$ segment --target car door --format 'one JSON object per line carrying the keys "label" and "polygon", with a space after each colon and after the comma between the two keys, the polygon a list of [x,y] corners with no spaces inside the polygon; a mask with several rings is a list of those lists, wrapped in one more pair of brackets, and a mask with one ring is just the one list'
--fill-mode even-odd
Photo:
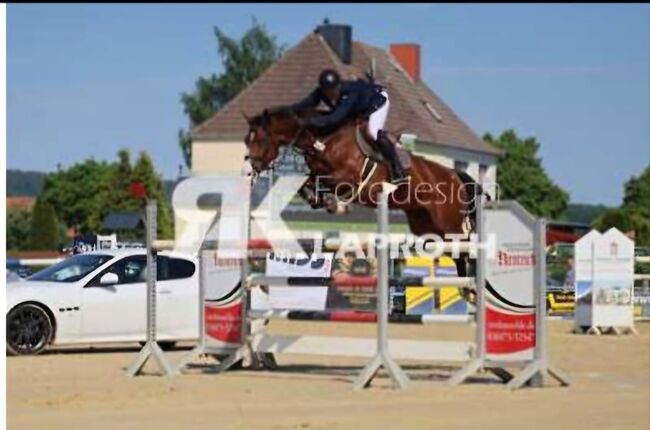
{"label": "car door", "polygon": [[[146,256],[142,254],[129,256],[121,259],[98,274],[83,288],[81,301],[82,329],[83,337],[89,342],[102,341],[111,342],[144,340],[146,335]],[[101,285],[100,280],[103,275],[110,272],[117,275],[118,283],[111,285]]]}
{"label": "car door", "polygon": [[172,256],[159,256],[157,262],[158,267],[157,296],[158,311],[157,328],[158,338],[175,340],[188,339],[197,339],[199,330],[198,275],[198,266],[193,260]]}

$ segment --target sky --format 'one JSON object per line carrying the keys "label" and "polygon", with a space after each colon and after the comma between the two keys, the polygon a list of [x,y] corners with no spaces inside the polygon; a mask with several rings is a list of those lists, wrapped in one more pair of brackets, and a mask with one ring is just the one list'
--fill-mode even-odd
{"label": "sky", "polygon": [[196,78],[222,71],[213,31],[215,25],[232,37],[239,37],[250,27],[254,17],[287,48],[299,42],[324,19],[353,26],[353,39],[386,48],[394,42],[416,42],[422,46],[422,78],[480,135],[487,132],[497,135],[510,127],[523,137],[534,136],[540,144],[539,157],[553,181],[570,193],[571,202],[616,205],[621,203],[623,183],[650,163],[650,5],[567,5],[535,4],[518,5],[350,4],[189,4],[103,4],[37,5],[10,4],[7,8],[7,168],[28,170],[51,171],[89,158],[114,160],[120,148],[148,152],[165,178],[175,178],[183,161],[177,142],[178,130],[187,126],[179,95],[192,90]]}

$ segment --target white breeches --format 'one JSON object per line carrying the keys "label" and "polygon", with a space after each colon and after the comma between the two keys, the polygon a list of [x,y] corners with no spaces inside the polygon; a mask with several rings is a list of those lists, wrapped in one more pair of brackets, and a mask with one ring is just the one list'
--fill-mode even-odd
{"label": "white breeches", "polygon": [[372,113],[369,117],[368,127],[368,131],[374,140],[377,140],[378,132],[383,129],[386,121],[389,110],[390,104],[389,100],[388,95],[384,90],[381,94],[386,98],[385,103],[376,111]]}

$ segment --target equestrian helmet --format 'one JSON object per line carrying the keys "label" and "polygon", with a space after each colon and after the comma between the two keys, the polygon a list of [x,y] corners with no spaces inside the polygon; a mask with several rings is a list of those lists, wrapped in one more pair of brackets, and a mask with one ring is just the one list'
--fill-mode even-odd
{"label": "equestrian helmet", "polygon": [[336,71],[332,69],[325,69],[320,73],[318,81],[319,82],[319,86],[322,90],[326,90],[331,88],[338,87],[341,81],[340,75]]}

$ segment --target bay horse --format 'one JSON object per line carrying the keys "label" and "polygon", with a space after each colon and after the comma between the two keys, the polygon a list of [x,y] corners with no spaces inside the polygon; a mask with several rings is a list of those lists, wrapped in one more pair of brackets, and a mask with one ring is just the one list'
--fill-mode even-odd
{"label": "bay horse", "polygon": [[[326,207],[330,212],[341,211],[342,202],[359,204],[368,207],[376,207],[377,197],[383,182],[390,182],[390,174],[386,164],[375,159],[363,150],[364,137],[366,124],[358,119],[352,119],[337,129],[317,132],[301,125],[301,119],[308,115],[314,115],[314,111],[298,114],[286,107],[278,107],[251,118],[246,117],[250,128],[245,139],[250,164],[256,173],[269,169],[280,153],[280,148],[286,146],[303,155],[309,171],[309,179],[300,191],[300,195],[308,201],[313,208]],[[434,234],[444,239],[446,234],[467,234],[474,229],[475,200],[482,194],[481,187],[466,173],[453,170],[438,163],[410,153],[410,182],[400,185],[389,197],[389,208],[401,209],[406,215],[411,232],[415,235]]]}

